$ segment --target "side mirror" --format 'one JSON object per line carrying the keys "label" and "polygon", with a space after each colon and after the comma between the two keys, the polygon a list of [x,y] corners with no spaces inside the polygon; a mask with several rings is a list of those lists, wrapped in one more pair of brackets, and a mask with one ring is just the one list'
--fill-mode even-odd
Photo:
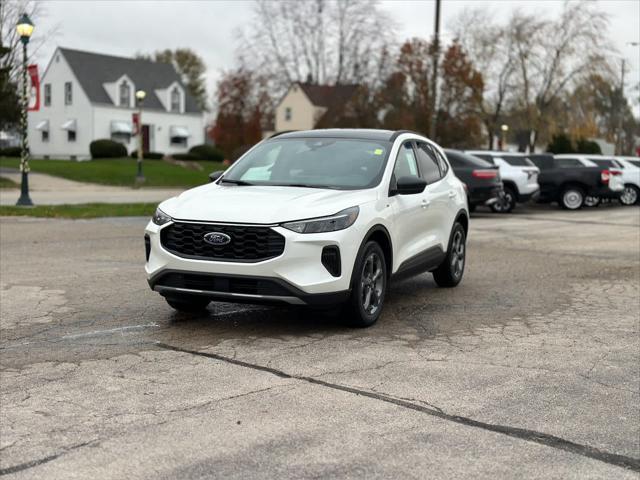
{"label": "side mirror", "polygon": [[209,174],[209,178],[210,182],[214,182],[220,178],[223,175],[224,171],[220,170],[222,171],[216,171]]}
{"label": "side mirror", "polygon": [[403,176],[397,180],[397,184],[396,186],[395,193],[402,195],[406,195],[417,194],[422,193],[425,189],[428,183],[423,179],[418,177],[412,176]]}

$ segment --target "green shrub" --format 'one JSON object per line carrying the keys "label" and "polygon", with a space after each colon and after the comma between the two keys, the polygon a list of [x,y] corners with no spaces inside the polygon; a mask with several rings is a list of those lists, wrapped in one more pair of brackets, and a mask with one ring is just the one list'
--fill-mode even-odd
{"label": "green shrub", "polygon": [[547,148],[547,152],[556,154],[575,153],[575,150],[573,146],[570,138],[565,134],[561,134],[553,135],[552,139]]}
{"label": "green shrub", "polygon": [[6,147],[8,148],[0,149],[0,156],[5,157],[21,157],[21,147]]}
{"label": "green shrub", "polygon": [[199,160],[199,158],[194,155],[190,153],[176,153],[178,154],[173,154],[171,155],[173,159],[178,160],[191,161],[195,160]]}
{"label": "green shrub", "polygon": [[203,144],[194,146],[189,150],[189,154],[194,155],[197,159],[202,160],[221,162],[224,160],[224,154],[218,149],[212,145]]}
{"label": "green shrub", "polygon": [[127,156],[127,150],[125,146],[120,143],[107,139],[101,139],[90,142],[90,152],[93,159],[106,158],[119,158]]}
{"label": "green shrub", "polygon": [[[160,152],[144,152],[143,155],[143,159],[154,160],[160,160],[164,158],[164,154]],[[138,154],[137,150],[133,150],[130,155],[133,159],[137,158]]]}
{"label": "green shrub", "polygon": [[602,154],[601,148],[597,142],[581,138],[577,141],[576,146],[576,153],[591,154]]}

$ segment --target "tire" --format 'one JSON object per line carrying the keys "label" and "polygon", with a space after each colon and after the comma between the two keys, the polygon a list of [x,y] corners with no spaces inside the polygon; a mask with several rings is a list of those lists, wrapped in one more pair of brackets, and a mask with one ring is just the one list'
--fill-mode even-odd
{"label": "tire", "polygon": [[456,223],[453,228],[450,236],[447,254],[443,262],[433,273],[434,280],[439,287],[449,288],[457,286],[462,279],[464,273],[464,269],[466,261],[466,237],[464,229],[460,223]]}
{"label": "tire", "polygon": [[166,302],[174,309],[181,312],[188,313],[200,313],[205,311],[207,307],[210,302],[210,300],[206,298],[195,296],[185,296],[178,298],[165,298]]}
{"label": "tire", "polygon": [[640,189],[634,185],[626,184],[624,188],[623,192],[619,199],[619,201],[622,205],[627,206],[635,205],[640,203]]}
{"label": "tire", "polygon": [[581,209],[584,203],[585,197],[584,190],[578,186],[571,185],[564,188],[560,196],[559,202],[562,208],[568,210],[576,210]]}
{"label": "tire", "polygon": [[510,187],[505,187],[503,195],[499,197],[498,201],[494,202],[491,206],[492,211],[496,213],[509,213],[515,208],[517,195],[514,189]]}
{"label": "tire", "polygon": [[388,272],[384,253],[377,242],[369,241],[364,246],[359,253],[354,266],[351,283],[351,296],[343,309],[342,315],[344,323],[353,327],[363,328],[373,325],[378,319],[382,311],[388,280]]}
{"label": "tire", "polygon": [[587,207],[596,207],[601,203],[601,199],[599,197],[591,196],[586,196],[584,200],[584,206]]}

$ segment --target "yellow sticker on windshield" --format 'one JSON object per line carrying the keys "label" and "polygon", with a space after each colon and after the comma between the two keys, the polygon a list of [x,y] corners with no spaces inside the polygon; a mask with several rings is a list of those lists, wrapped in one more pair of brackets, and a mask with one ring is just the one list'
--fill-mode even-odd
{"label": "yellow sticker on windshield", "polygon": [[382,155],[383,153],[383,149],[375,149],[374,152],[375,155]]}

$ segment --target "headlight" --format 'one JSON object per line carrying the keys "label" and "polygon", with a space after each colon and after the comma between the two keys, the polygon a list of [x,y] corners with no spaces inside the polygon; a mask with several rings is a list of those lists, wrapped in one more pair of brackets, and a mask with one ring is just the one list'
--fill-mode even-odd
{"label": "headlight", "polygon": [[281,226],[298,233],[316,233],[331,232],[345,229],[351,226],[357,219],[359,212],[359,207],[355,206],[344,210],[336,214],[331,216],[307,220],[285,223]]}
{"label": "headlight", "polygon": [[172,218],[166,214],[161,210],[158,208],[152,218],[152,222],[155,224],[160,226],[172,221]]}

